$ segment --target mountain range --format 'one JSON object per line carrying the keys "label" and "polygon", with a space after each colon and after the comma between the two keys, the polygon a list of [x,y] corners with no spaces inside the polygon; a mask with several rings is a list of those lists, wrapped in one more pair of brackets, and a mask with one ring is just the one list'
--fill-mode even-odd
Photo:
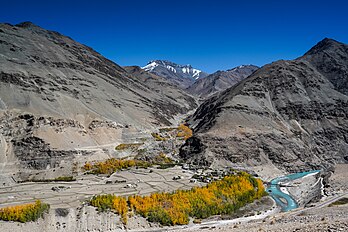
{"label": "mountain range", "polygon": [[[345,211],[338,206],[330,207],[347,196],[346,166],[340,166],[348,163],[348,45],[326,37],[300,57],[293,60],[281,60],[262,66],[244,65],[210,74],[189,65],[180,65],[169,61],[155,60],[144,66],[121,66],[103,56],[93,49],[57,32],[44,29],[30,22],[15,25],[0,23],[0,158],[1,208],[15,205],[3,219],[23,221],[23,204],[39,199],[51,205],[50,212],[36,222],[18,223],[0,221],[0,226],[5,231],[33,231],[37,230],[60,231],[107,231],[163,229],[157,222],[172,225],[168,218],[181,217],[174,229],[183,230],[182,224],[189,223],[185,229],[207,230],[228,231],[217,219],[236,217],[243,214],[244,225],[256,221],[255,230],[259,231],[277,224],[281,227],[290,224],[289,216],[295,215],[302,228],[304,217],[319,221],[325,226],[330,221],[338,224],[336,218],[346,225]],[[160,200],[159,206],[152,205],[152,196],[159,199],[168,194],[155,194],[148,198],[140,197],[154,193],[190,189],[186,199],[177,205]],[[277,214],[282,206],[301,207],[310,204],[326,195],[324,200],[308,209],[299,208],[296,212]],[[220,181],[231,182],[233,187],[217,196],[214,191]],[[181,207],[197,210],[198,216],[192,221],[188,212],[183,212]],[[142,205],[149,207],[148,216],[132,210]],[[320,215],[308,213],[313,209],[332,213]],[[215,202],[201,204],[200,194]],[[101,211],[110,208],[106,213],[97,212],[91,202],[96,202]],[[241,228],[242,224],[237,218],[232,230]],[[239,210],[239,198],[249,204]],[[226,205],[219,212],[215,210],[222,200]],[[264,191],[263,185],[273,186],[267,190],[275,201]],[[218,181],[210,184],[212,191],[203,186],[211,181]],[[337,175],[329,181],[334,166]],[[213,221],[205,221],[209,215],[214,215]],[[226,210],[230,215],[215,215]],[[136,194],[134,198],[116,198]],[[146,199],[133,204],[133,199]],[[256,195],[262,198],[251,203]],[[102,194],[99,201],[95,194]],[[33,214],[30,207],[27,214]],[[288,173],[297,173],[284,177]],[[314,228],[312,223],[307,228]]]}
{"label": "mountain range", "polygon": [[180,65],[169,61],[161,60],[154,60],[149,62],[146,66],[142,67],[144,70],[165,78],[174,84],[175,84],[182,88],[186,88],[188,87],[197,80],[205,77],[209,75],[208,74],[198,69],[193,68],[191,65]]}
{"label": "mountain range", "polygon": [[187,141],[180,154],[183,159],[189,162],[202,165],[229,165],[243,167],[252,167],[260,173],[266,170],[278,169],[289,172],[293,172],[311,169],[326,169],[336,163],[348,163],[348,97],[347,93],[348,85],[348,45],[326,38],[312,48],[302,56],[294,60],[282,60],[266,65],[238,84],[206,100],[198,109],[190,119],[189,123],[194,129],[194,136]]}
{"label": "mountain range", "polygon": [[194,96],[202,98],[207,98],[213,94],[231,87],[239,82],[245,78],[259,68],[254,65],[241,65],[232,69],[224,71],[218,71],[210,75],[198,69],[193,68],[191,65],[182,65],[169,61],[158,60],[154,60],[149,62],[146,66],[142,67],[143,70],[150,73],[164,78],[171,83],[179,88],[184,89],[188,93]]}
{"label": "mountain range", "polygon": [[[179,115],[184,115],[198,107],[197,100],[188,93],[207,98],[187,121],[194,130],[194,136],[188,140],[181,150],[180,156],[188,162],[208,165],[225,162],[245,166],[275,165],[277,168],[289,171],[312,168],[325,168],[337,162],[347,162],[347,141],[348,83],[347,79],[348,67],[348,46],[331,39],[324,39],[302,56],[292,61],[281,60],[267,65],[261,68],[251,65],[243,65],[227,71],[220,71],[209,75],[188,65],[179,65],[166,61],[153,61],[143,68],[135,66],[122,67],[105,58],[92,49],[56,32],[46,30],[28,22],[16,25],[0,24],[0,89],[1,129],[2,147],[12,146],[12,150],[3,151],[7,154],[17,154],[19,160],[36,168],[44,168],[48,164],[53,165],[75,148],[111,142],[120,142],[144,130],[174,123]],[[43,160],[49,150],[53,159],[42,164],[34,160],[38,157]]]}

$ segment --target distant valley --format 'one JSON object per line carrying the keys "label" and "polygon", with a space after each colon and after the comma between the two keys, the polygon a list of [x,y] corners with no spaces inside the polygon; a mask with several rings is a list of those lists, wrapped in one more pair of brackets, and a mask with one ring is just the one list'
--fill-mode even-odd
{"label": "distant valley", "polygon": [[208,74],[198,69],[193,68],[191,65],[181,65],[168,61],[158,60],[154,60],[149,62],[146,66],[142,67],[143,70],[152,74],[165,78],[167,81],[184,90],[191,95],[199,97],[204,99],[216,93],[226,89],[233,86],[250,75],[260,67],[253,65],[241,65],[232,69],[224,71],[218,71],[212,74]]}

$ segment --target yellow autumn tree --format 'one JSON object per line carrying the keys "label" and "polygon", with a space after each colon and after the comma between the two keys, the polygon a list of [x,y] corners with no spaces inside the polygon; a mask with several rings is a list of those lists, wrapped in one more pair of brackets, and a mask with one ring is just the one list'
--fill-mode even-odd
{"label": "yellow autumn tree", "polygon": [[186,140],[191,137],[192,137],[193,133],[193,132],[188,126],[184,124],[180,124],[178,128],[177,127],[178,132],[177,133],[177,137],[183,137],[185,141]]}

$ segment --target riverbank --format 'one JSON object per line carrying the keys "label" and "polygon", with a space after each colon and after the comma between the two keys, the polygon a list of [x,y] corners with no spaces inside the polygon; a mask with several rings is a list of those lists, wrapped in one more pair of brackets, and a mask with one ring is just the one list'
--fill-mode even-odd
{"label": "riverbank", "polygon": [[246,223],[238,223],[226,225],[216,225],[212,227],[205,227],[203,226],[195,230],[192,230],[192,232],[228,232],[232,231],[245,232],[258,232],[262,231],[273,232],[286,232],[290,231],[309,232],[336,231],[348,231],[348,205],[338,207],[334,208],[329,208],[327,207],[323,208],[311,209],[301,214],[287,216],[285,213],[282,217],[275,219],[271,216],[264,219],[254,221],[250,221]]}
{"label": "riverbank", "polygon": [[317,173],[313,172],[315,173],[310,173],[304,176],[299,179],[290,181],[286,184],[290,186],[296,186],[294,187],[288,187],[286,188],[288,192],[296,202],[298,205],[298,207],[305,207],[305,206],[321,199],[321,187],[322,187],[320,179],[320,174],[318,171]]}

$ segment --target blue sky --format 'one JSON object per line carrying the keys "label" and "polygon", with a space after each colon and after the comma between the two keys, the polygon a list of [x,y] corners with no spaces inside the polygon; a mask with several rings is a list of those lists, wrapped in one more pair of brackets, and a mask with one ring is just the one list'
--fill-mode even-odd
{"label": "blue sky", "polygon": [[292,59],[300,56],[326,36],[348,44],[348,3],[343,0],[318,1],[310,0],[294,1],[280,0],[249,1],[215,0],[210,1],[186,0],[167,1],[149,0],[113,0],[104,0],[94,1],[84,0],[36,1],[0,0],[1,10],[0,21],[14,24],[24,21],[30,21],[44,28],[57,31],[93,48],[108,58],[121,65],[136,65],[143,66],[151,59],[165,59],[181,64],[189,64],[208,72],[228,69],[243,64],[255,64],[260,66],[281,59]]}

